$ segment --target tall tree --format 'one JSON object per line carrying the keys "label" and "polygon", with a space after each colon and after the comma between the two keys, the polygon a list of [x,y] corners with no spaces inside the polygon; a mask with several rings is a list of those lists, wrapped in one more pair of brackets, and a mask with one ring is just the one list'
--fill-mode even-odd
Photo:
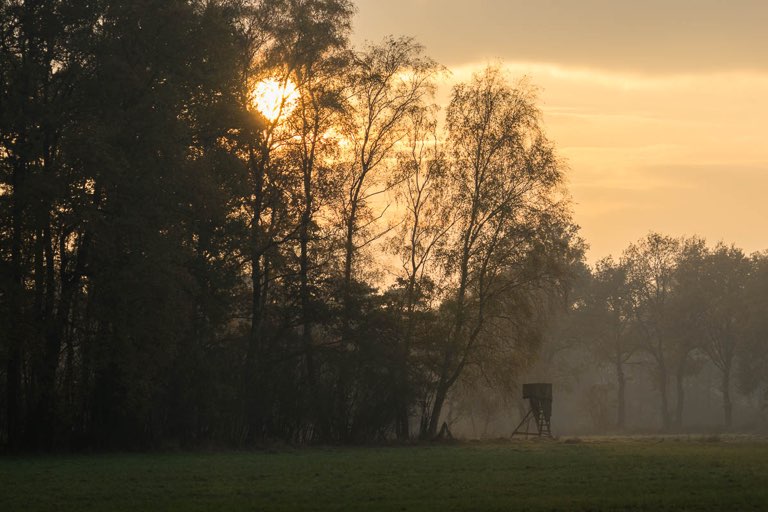
{"label": "tall tree", "polygon": [[[0,97],[0,172],[8,199],[10,226],[3,226],[2,233],[10,238],[8,260],[11,278],[8,283],[9,342],[7,364],[8,429],[10,446],[20,446],[22,430],[29,446],[49,447],[57,428],[56,375],[74,292],[78,285],[84,259],[76,256],[86,251],[71,238],[75,229],[70,220],[78,184],[62,152],[64,134],[73,125],[75,106],[72,92],[82,80],[87,61],[83,46],[95,24],[98,13],[96,6],[78,6],[62,1],[31,2],[13,1],[0,5],[0,49],[2,53],[2,89]],[[68,264],[76,260],[74,274]],[[22,388],[23,373],[27,379]]]}
{"label": "tall tree", "polygon": [[[390,39],[378,45],[370,45],[356,54],[348,77],[350,88],[348,119],[343,125],[342,135],[348,144],[349,156],[344,173],[340,212],[342,231],[343,263],[340,287],[342,309],[340,330],[341,350],[354,352],[357,342],[352,333],[352,322],[355,309],[357,274],[356,262],[362,250],[381,237],[388,230],[380,230],[376,222],[383,217],[386,207],[374,214],[370,203],[372,199],[385,193],[394,184],[385,173],[388,158],[393,158],[396,144],[405,136],[408,117],[424,107],[434,89],[434,80],[437,67],[435,62],[424,56],[423,47],[410,38]],[[346,438],[352,419],[349,408],[351,396],[348,371],[343,363],[338,382],[337,397],[339,404],[336,414],[339,424],[340,435]]]}
{"label": "tall tree", "polygon": [[239,393],[242,403],[241,432],[239,436],[250,443],[266,434],[270,415],[266,373],[271,367],[266,361],[273,357],[268,325],[273,289],[279,269],[274,268],[280,259],[280,245],[291,236],[292,216],[288,203],[290,177],[277,153],[283,150],[292,136],[287,128],[286,119],[295,105],[295,86],[290,80],[293,62],[284,62],[288,30],[284,30],[284,23],[295,15],[293,2],[274,2],[259,1],[245,4],[241,20],[245,29],[239,69],[241,77],[240,100],[243,105],[250,105],[251,118],[234,139],[233,150],[242,158],[246,171],[246,187],[241,191],[242,205],[238,214],[247,226],[248,242],[243,251],[248,263],[250,287],[250,323]]}
{"label": "tall tree", "polygon": [[398,155],[398,171],[402,183],[398,190],[399,201],[405,212],[396,234],[392,239],[394,252],[400,257],[402,270],[399,277],[402,293],[399,303],[402,317],[402,330],[396,369],[399,389],[396,432],[399,439],[408,439],[410,435],[410,405],[414,401],[411,368],[417,319],[420,308],[429,308],[429,302],[435,300],[439,295],[437,288],[440,275],[438,255],[443,251],[454,222],[452,207],[448,200],[448,189],[446,181],[447,159],[441,147],[433,110],[423,109],[412,113],[408,135],[403,141],[404,150]]}
{"label": "tall tree", "polygon": [[291,69],[290,76],[298,92],[297,107],[289,120],[292,132],[298,134],[289,151],[300,171],[301,187],[296,193],[300,208],[298,235],[298,261],[300,322],[308,396],[306,408],[310,411],[311,419],[324,425],[328,424],[327,411],[321,406],[325,401],[320,398],[317,373],[316,349],[313,331],[318,315],[317,300],[320,268],[328,266],[327,255],[319,254],[320,243],[324,235],[316,219],[317,212],[331,202],[330,193],[338,176],[332,162],[338,155],[338,141],[337,126],[344,112],[345,84],[343,80],[349,61],[348,35],[353,11],[351,3],[345,0],[311,0],[293,3],[286,12],[291,16],[282,25],[280,45],[282,56],[279,60]]}
{"label": "tall tree", "polygon": [[[561,277],[562,263],[576,253],[566,202],[559,193],[564,170],[543,132],[533,90],[524,83],[512,88],[497,68],[488,68],[466,83],[455,86],[447,113],[448,146],[452,162],[449,174],[451,195],[449,201],[456,206],[457,223],[446,260],[446,268],[455,291],[444,305],[450,327],[449,335],[440,353],[430,416],[425,436],[436,435],[444,403],[449,391],[461,376],[466,366],[480,360],[483,353],[483,340],[513,345],[518,334],[533,340],[536,297],[541,290],[557,283]],[[483,337],[493,317],[511,320],[505,324],[508,337]]]}

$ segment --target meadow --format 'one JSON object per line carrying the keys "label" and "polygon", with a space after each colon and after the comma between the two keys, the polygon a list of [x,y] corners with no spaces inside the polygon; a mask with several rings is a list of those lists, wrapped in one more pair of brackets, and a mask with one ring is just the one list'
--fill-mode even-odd
{"label": "meadow", "polygon": [[302,510],[325,511],[452,511],[663,511],[768,510],[768,441],[752,438],[647,438],[568,439],[556,441],[508,441],[413,446],[293,449],[289,447],[265,451],[74,455],[0,458],[0,511],[291,511]]}

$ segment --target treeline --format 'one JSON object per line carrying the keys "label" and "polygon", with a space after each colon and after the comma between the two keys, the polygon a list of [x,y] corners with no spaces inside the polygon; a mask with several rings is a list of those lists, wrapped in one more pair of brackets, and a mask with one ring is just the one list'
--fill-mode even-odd
{"label": "treeline", "polygon": [[430,102],[441,69],[411,38],[394,38],[356,49],[347,41],[354,7],[348,0],[93,0],[2,0],[0,16],[0,443],[12,450],[151,447],[173,442],[185,446],[209,442],[247,445],[274,438],[294,442],[359,442],[384,438],[434,437],[448,396],[460,380],[476,375],[503,386],[535,352],[553,307],[562,301],[582,257],[582,246],[570,217],[561,164],[541,128],[534,90],[524,82],[512,84],[493,67],[454,88],[444,117]]}
{"label": "treeline", "polygon": [[[741,426],[764,430],[768,425],[768,257],[766,253],[747,255],[734,245],[708,245],[699,237],[674,237],[651,233],[627,248],[618,259],[606,258],[584,271],[570,298],[570,312],[553,322],[550,340],[544,346],[540,368],[544,373],[560,376],[563,407],[568,398],[578,404],[575,408],[592,415],[593,429],[610,430],[661,428],[666,431],[683,431],[708,425],[728,430],[734,427],[734,404],[739,401],[753,410],[752,418],[742,418]],[[685,399],[692,399],[720,411],[692,411]]]}

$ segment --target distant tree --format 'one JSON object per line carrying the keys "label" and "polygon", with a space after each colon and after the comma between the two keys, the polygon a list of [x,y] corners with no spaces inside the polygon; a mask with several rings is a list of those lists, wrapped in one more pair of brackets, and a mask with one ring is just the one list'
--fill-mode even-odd
{"label": "distant tree", "polygon": [[669,429],[672,423],[669,407],[668,383],[670,372],[670,353],[673,344],[670,338],[670,326],[674,319],[670,318],[669,301],[674,288],[674,274],[680,252],[681,240],[655,233],[651,233],[638,242],[631,244],[622,256],[621,264],[626,267],[628,280],[632,294],[634,318],[639,330],[643,350],[650,355],[654,363],[660,395],[660,415],[664,430]]}
{"label": "distant tree", "polygon": [[731,429],[733,419],[732,384],[736,359],[747,337],[747,330],[750,323],[750,308],[746,292],[752,272],[750,261],[740,249],[719,244],[706,258],[703,268],[700,293],[704,301],[700,324],[704,341],[702,348],[710,360],[721,373],[721,388],[723,399],[724,426]]}
{"label": "distant tree", "polygon": [[738,355],[738,389],[743,393],[755,396],[760,404],[764,413],[768,412],[768,254],[763,252],[754,254],[750,257],[751,267],[750,278],[746,286],[745,295],[749,319],[746,326],[745,338]]}
{"label": "distant tree", "polygon": [[625,265],[610,258],[606,258],[597,262],[582,302],[573,313],[578,319],[577,323],[579,332],[593,357],[599,362],[611,365],[615,373],[617,385],[617,416],[616,425],[619,430],[626,427],[626,381],[625,366],[638,349],[636,334],[633,330],[634,308],[633,299]]}
{"label": "distant tree", "polygon": [[676,385],[676,403],[673,423],[676,428],[681,428],[683,424],[685,397],[685,379],[702,366],[695,364],[696,360],[695,356],[702,347],[703,337],[700,329],[703,316],[703,305],[704,297],[701,286],[706,278],[704,268],[708,250],[703,239],[696,237],[681,239],[681,246],[674,272],[674,288],[669,300],[668,307],[670,320],[668,349],[669,359]]}

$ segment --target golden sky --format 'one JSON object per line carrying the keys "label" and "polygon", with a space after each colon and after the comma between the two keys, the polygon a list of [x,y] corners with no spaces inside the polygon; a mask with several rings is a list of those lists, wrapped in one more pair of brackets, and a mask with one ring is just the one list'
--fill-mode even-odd
{"label": "golden sky", "polygon": [[[539,88],[546,130],[570,165],[569,188],[574,200],[575,219],[591,248],[587,256],[590,262],[609,254],[617,255],[630,243],[652,230],[672,235],[699,234],[711,241],[733,243],[749,252],[768,248],[768,0],[679,0],[548,0],[530,1],[508,0],[357,0],[355,41],[378,40],[387,35],[411,35],[427,47],[427,53],[453,71],[452,81],[463,80],[487,64],[501,62],[513,78],[527,74]],[[437,101],[446,102],[450,84],[445,84]]]}

